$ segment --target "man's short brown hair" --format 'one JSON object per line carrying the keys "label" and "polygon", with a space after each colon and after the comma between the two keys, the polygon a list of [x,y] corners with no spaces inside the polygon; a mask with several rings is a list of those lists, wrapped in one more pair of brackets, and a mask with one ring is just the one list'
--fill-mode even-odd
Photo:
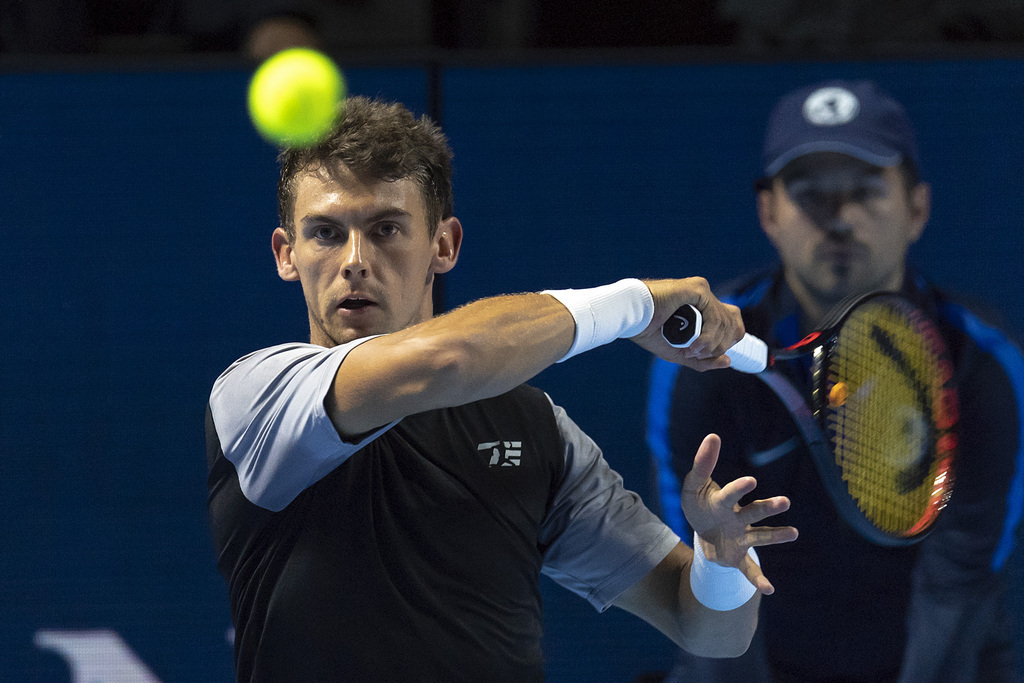
{"label": "man's short brown hair", "polygon": [[419,184],[425,204],[429,235],[433,236],[440,221],[453,215],[453,199],[451,181],[451,165],[452,153],[446,137],[439,127],[425,115],[417,118],[401,104],[356,96],[348,98],[342,116],[329,137],[311,148],[283,149],[278,158],[281,168],[278,184],[278,206],[280,225],[294,240],[295,179],[302,173],[322,170],[332,174],[342,165],[362,181],[393,181],[409,178]]}

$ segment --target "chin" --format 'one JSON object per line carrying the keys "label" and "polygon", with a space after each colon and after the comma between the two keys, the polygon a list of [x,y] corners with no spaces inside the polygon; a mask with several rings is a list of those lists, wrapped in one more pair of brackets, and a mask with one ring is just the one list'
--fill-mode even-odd
{"label": "chin", "polygon": [[340,345],[359,339],[375,335],[380,333],[376,331],[364,330],[347,330],[337,335],[332,335],[332,341],[334,341],[335,345]]}
{"label": "chin", "polygon": [[840,299],[854,294],[870,291],[870,285],[851,268],[845,267],[836,267],[831,269],[821,290],[823,293],[827,293],[829,297]]}
{"label": "chin", "polygon": [[818,304],[830,308],[847,297],[861,293],[865,291],[849,283],[832,283],[828,285],[816,287],[811,291],[813,298],[817,300]]}

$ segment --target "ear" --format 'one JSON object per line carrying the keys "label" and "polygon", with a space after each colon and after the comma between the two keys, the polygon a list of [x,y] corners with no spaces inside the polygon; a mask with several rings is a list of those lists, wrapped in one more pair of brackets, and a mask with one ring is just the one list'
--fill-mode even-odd
{"label": "ear", "polygon": [[776,234],[778,223],[777,218],[778,200],[775,194],[774,184],[772,189],[764,189],[758,191],[756,199],[756,208],[760,224],[763,231],[771,242],[775,245],[774,235]]}
{"label": "ear", "polygon": [[916,242],[921,236],[926,224],[930,217],[931,201],[930,184],[921,182],[911,189],[909,196],[909,203],[910,219],[908,236],[910,244]]}
{"label": "ear", "polygon": [[297,281],[299,278],[298,273],[294,267],[292,247],[289,241],[287,233],[283,228],[279,227],[273,232],[272,239],[272,248],[274,253],[277,266],[277,272],[282,279],[288,281]]}
{"label": "ear", "polygon": [[441,221],[434,236],[435,253],[431,266],[431,271],[436,274],[446,273],[454,267],[458,259],[462,241],[463,233],[460,221],[454,216]]}

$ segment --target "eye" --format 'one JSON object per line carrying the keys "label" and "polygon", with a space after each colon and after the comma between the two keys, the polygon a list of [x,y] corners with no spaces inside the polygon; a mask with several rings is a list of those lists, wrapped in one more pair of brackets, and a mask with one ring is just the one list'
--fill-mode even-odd
{"label": "eye", "polygon": [[397,235],[401,230],[400,226],[395,223],[387,222],[376,225],[376,232],[382,237],[391,237]]}
{"label": "eye", "polygon": [[865,182],[857,187],[853,194],[855,201],[865,201],[885,197],[887,194],[887,188],[883,179],[879,178]]}
{"label": "eye", "polygon": [[333,227],[328,225],[322,225],[314,228],[311,234],[312,238],[318,240],[329,240],[335,237],[337,233]]}
{"label": "eye", "polygon": [[827,203],[829,199],[829,195],[816,189],[810,188],[803,188],[790,193],[792,200],[797,204],[801,206],[821,206]]}
{"label": "eye", "polygon": [[823,198],[823,194],[815,184],[801,177],[799,178],[791,179],[784,182],[785,191],[793,202],[802,205],[810,203],[820,202]]}

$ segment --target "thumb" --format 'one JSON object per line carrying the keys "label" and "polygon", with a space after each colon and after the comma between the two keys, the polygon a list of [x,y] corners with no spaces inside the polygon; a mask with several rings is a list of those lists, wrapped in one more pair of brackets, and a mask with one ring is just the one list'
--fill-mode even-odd
{"label": "thumb", "polygon": [[718,460],[721,443],[720,437],[715,434],[708,434],[703,440],[694,458],[693,466],[686,479],[694,478],[698,480],[690,483],[701,487],[706,480],[710,479]]}

